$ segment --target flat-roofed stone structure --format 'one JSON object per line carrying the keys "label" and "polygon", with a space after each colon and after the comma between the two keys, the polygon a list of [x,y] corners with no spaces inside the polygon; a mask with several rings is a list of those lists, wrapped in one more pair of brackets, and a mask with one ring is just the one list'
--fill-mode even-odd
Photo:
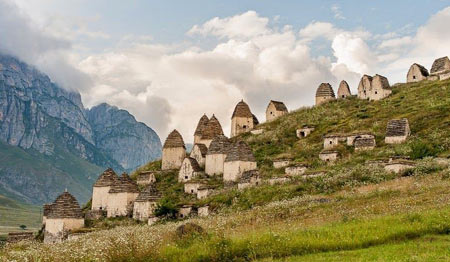
{"label": "flat-roofed stone structure", "polygon": [[315,127],[313,126],[303,125],[302,128],[296,130],[296,136],[299,138],[303,138],[309,136],[315,129]]}
{"label": "flat-roofed stone structure", "polygon": [[266,109],[266,121],[268,122],[273,120],[279,117],[288,113],[288,109],[287,108],[283,102],[271,100],[268,105]]}
{"label": "flat-roofed stone structure", "polygon": [[346,144],[349,146],[354,146],[354,142],[356,138],[371,138],[375,139],[375,135],[369,132],[356,132],[349,134],[345,135],[346,137]]}
{"label": "flat-roofed stone structure", "polygon": [[147,185],[138,195],[134,202],[133,215],[134,219],[142,221],[146,221],[153,215],[156,208],[158,202],[161,198],[161,193],[157,189],[155,185]]}
{"label": "flat-roofed stone structure", "polygon": [[205,128],[209,121],[209,118],[208,118],[205,113],[200,119],[197,125],[196,129],[194,133],[194,144],[196,143],[200,143],[203,132],[204,127]]}
{"label": "flat-roofed stone structure", "polygon": [[444,80],[450,78],[450,61],[448,57],[449,56],[447,56],[435,60],[432,66],[431,71],[431,76],[435,76],[439,78],[439,80]]}
{"label": "flat-roofed stone structure", "polygon": [[236,106],[233,112],[231,119],[231,137],[237,136],[238,135],[242,133],[245,133],[250,131],[259,123],[256,117],[252,113],[247,103],[245,103],[242,99]]}
{"label": "flat-roofed stone structure", "polygon": [[140,173],[139,173],[137,177],[137,184],[140,185],[147,185],[155,183],[156,181],[155,171],[145,171]]}
{"label": "flat-roofed stone structure", "polygon": [[386,145],[387,144],[394,144],[403,143],[407,138],[410,134],[410,129],[408,119],[404,118],[402,119],[394,119],[389,121],[387,125],[385,140]]}
{"label": "flat-roofed stone structure", "polygon": [[371,150],[375,148],[376,144],[376,142],[374,137],[364,137],[358,136],[354,141],[354,146],[356,151],[367,150]]}
{"label": "flat-roofed stone structure", "polygon": [[329,162],[333,162],[337,160],[338,160],[339,156],[339,152],[338,151],[330,150],[325,150],[321,152],[320,151],[319,157],[322,161]]}
{"label": "flat-roofed stone structure", "polygon": [[209,206],[207,205],[205,206],[199,207],[198,210],[198,216],[201,217],[205,217],[209,216]]}
{"label": "flat-roofed stone structure", "polygon": [[384,98],[388,96],[392,93],[392,89],[387,78],[383,76],[377,74],[373,77],[366,75],[364,75],[361,80],[358,87],[358,98],[362,99],[375,100],[379,100]]}
{"label": "flat-roofed stone structure", "polygon": [[328,101],[336,99],[335,98],[335,94],[332,87],[329,83],[321,83],[316,91],[315,100],[315,105],[319,105]]}
{"label": "flat-roofed stone structure", "polygon": [[232,145],[232,144],[228,138],[222,135],[222,136],[215,137],[211,143],[205,158],[205,173],[209,175],[216,175],[224,173],[224,164],[226,156]]}
{"label": "flat-roofed stone structure", "polygon": [[191,213],[193,210],[193,206],[191,205],[184,205],[180,207],[178,213],[177,217],[182,219],[185,218],[189,217]]}
{"label": "flat-roofed stone structure", "polygon": [[300,176],[304,174],[307,170],[307,168],[306,166],[301,164],[297,164],[292,166],[286,167],[285,171],[286,175],[293,176]]}
{"label": "flat-roofed stone structure", "polygon": [[92,202],[91,209],[94,210],[107,210],[108,203],[109,191],[114,184],[118,182],[119,178],[112,168],[108,168],[99,176],[97,180],[93,186],[92,198]]}
{"label": "flat-roofed stone structure", "polygon": [[391,161],[390,161],[384,165],[384,169],[389,172],[398,173],[400,173],[406,170],[411,169],[415,167],[415,163],[411,161],[405,160],[393,160]]}
{"label": "flat-roofed stone structure", "polygon": [[186,155],[186,150],[185,145],[183,139],[181,135],[177,130],[173,130],[169,135],[166,140],[163,147],[162,160],[162,165],[161,169],[164,170],[179,169]]}
{"label": "flat-roofed stone structure", "polygon": [[225,159],[224,166],[224,173],[223,178],[225,182],[235,182],[239,180],[242,174],[246,171],[257,169],[257,164],[251,149],[244,141],[238,141],[232,146],[227,155]]}
{"label": "flat-roofed stone structure", "polygon": [[189,181],[184,184],[184,192],[188,194],[194,194],[196,195],[198,191],[198,188],[204,185],[204,183],[199,181]]}
{"label": "flat-roofed stone structure", "polygon": [[214,187],[207,185],[201,185],[197,190],[197,199],[202,199],[206,198],[211,194],[214,189]]}
{"label": "flat-roofed stone structure", "polygon": [[324,149],[330,149],[335,147],[339,145],[340,142],[342,142],[346,141],[346,135],[342,134],[326,134],[328,135],[324,135],[324,140],[323,145]]}
{"label": "flat-roofed stone structure", "polygon": [[201,139],[199,143],[204,144],[205,144],[207,148],[211,145],[210,144],[215,137],[222,135],[224,135],[223,132],[222,127],[220,123],[214,114],[210,119],[205,127],[203,128],[202,133]]}
{"label": "flat-roofed stone structure", "polygon": [[194,144],[190,154],[190,157],[196,159],[200,167],[204,168],[205,167],[206,155],[208,151],[208,149],[206,145],[197,143],[198,144]]}
{"label": "flat-roofed stone structure", "polygon": [[137,197],[139,193],[137,184],[124,172],[119,178],[119,182],[115,184],[112,187],[109,192],[107,213],[107,217],[116,217],[127,216],[132,217],[133,213],[134,202]]}
{"label": "flat-roofed stone structure", "polygon": [[69,193],[66,191],[58,196],[52,205],[49,213],[47,217],[45,225],[44,238],[44,243],[51,243],[60,242],[66,239],[70,231],[84,227],[84,220],[82,212],[77,200]]}
{"label": "flat-roofed stone structure", "polygon": [[202,171],[196,159],[190,157],[186,157],[183,162],[179,171],[178,178],[178,182],[182,182],[183,183],[188,181],[198,176]]}
{"label": "flat-roofed stone structure", "polygon": [[423,81],[424,80],[426,80],[429,75],[429,73],[427,69],[423,66],[419,64],[415,63],[410,67],[410,68],[407,74],[407,83]]}
{"label": "flat-roofed stone structure", "polygon": [[339,85],[338,92],[338,98],[345,98],[351,96],[351,92],[348,83],[344,80],[342,80]]}
{"label": "flat-roofed stone structure", "polygon": [[279,168],[283,168],[290,165],[291,161],[290,159],[275,159],[277,160],[273,160],[273,167],[278,169]]}
{"label": "flat-roofed stone structure", "polygon": [[238,190],[243,190],[243,189],[259,185],[261,183],[261,179],[258,170],[248,170],[250,171],[245,171],[242,175],[238,183]]}
{"label": "flat-roofed stone structure", "polygon": [[283,176],[283,177],[270,178],[268,181],[268,184],[272,185],[281,184],[287,183],[291,181],[291,177],[287,176]]}

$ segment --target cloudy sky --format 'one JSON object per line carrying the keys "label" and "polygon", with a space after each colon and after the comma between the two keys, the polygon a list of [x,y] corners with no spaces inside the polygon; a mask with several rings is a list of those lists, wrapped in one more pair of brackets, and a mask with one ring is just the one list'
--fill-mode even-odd
{"label": "cloudy sky", "polygon": [[226,134],[230,134],[230,119],[233,108],[239,100],[245,99],[262,123],[265,109],[270,99],[284,101],[290,110],[313,104],[315,90],[321,82],[330,82],[335,88],[342,79],[347,80],[354,93],[362,74],[381,74],[387,76],[391,84],[405,81],[407,69],[414,61],[430,68],[434,58],[450,55],[450,0],[389,0],[368,1],[354,0],[340,1],[324,0],[320,1],[216,0],[119,1],[105,0],[0,0],[0,52],[11,54],[39,68],[64,88],[79,91],[87,108],[105,102],[130,111],[139,120],[154,128],[163,140],[174,127],[181,132],[186,142],[192,142],[195,126],[203,113],[218,116]]}

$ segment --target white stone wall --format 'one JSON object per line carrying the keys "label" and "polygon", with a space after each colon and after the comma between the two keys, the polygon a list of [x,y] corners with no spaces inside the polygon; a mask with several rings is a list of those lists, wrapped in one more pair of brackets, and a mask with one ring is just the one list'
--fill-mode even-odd
{"label": "white stone wall", "polygon": [[[202,167],[206,166],[205,165],[205,157],[203,157],[199,147],[195,145],[194,146],[190,154],[190,158],[191,157],[197,160],[198,164]],[[209,145],[205,145],[208,147],[209,147]]]}
{"label": "white stone wall", "polygon": [[253,123],[253,118],[251,117],[248,118],[244,117],[234,117],[233,119],[232,117],[231,130],[231,137],[233,137],[239,135],[239,134],[251,131],[254,128]]}
{"label": "white stone wall", "polygon": [[197,194],[198,188],[203,184],[197,183],[185,183],[184,186],[184,192],[190,194]]}
{"label": "white stone wall", "polygon": [[439,80],[445,80],[450,78],[450,72],[446,72],[448,73],[443,73],[439,75]]}
{"label": "white stone wall", "polygon": [[399,144],[405,142],[407,140],[407,136],[406,135],[404,136],[397,136],[385,137],[385,143],[388,144]]}
{"label": "white stone wall", "polygon": [[296,131],[296,135],[298,138],[302,138],[307,136],[311,134],[310,133],[315,129],[309,128],[303,128],[301,129],[297,129]]}
{"label": "white stone wall", "polygon": [[283,111],[277,111],[273,103],[270,103],[267,109],[266,110],[266,122],[268,122],[272,121],[281,116],[287,113]]}
{"label": "white stone wall", "polygon": [[137,220],[144,221],[146,221],[151,216],[154,214],[154,210],[156,209],[157,205],[157,203],[155,202],[146,201],[144,202],[134,202],[133,214],[133,218]]}
{"label": "white stone wall", "polygon": [[148,221],[148,225],[150,226],[156,223],[159,219],[158,217],[152,216],[154,217],[149,217]]}
{"label": "white stone wall", "polygon": [[303,166],[291,166],[293,167],[288,167],[285,169],[285,173],[288,175],[293,176],[297,176],[302,175],[306,172],[307,168]]}
{"label": "white stone wall", "polygon": [[138,195],[138,193],[133,193],[121,192],[119,193],[110,193],[109,196],[108,200],[107,217],[112,217],[127,216],[133,207],[134,206],[134,202]]}
{"label": "white stone wall", "polygon": [[91,209],[94,210],[107,210],[109,191],[110,190],[110,186],[106,186],[108,187],[93,187],[92,200],[92,205]]}
{"label": "white stone wall", "polygon": [[273,163],[273,167],[276,168],[282,168],[287,166],[291,163],[290,162],[289,160],[274,160]]}
{"label": "white stone wall", "polygon": [[202,206],[204,207],[199,207],[198,210],[198,215],[201,217],[205,217],[209,215],[209,206]]}
{"label": "white stone wall", "polygon": [[163,170],[178,169],[180,168],[183,161],[186,156],[186,150],[182,147],[179,147],[175,148],[163,148],[162,159],[162,165],[161,169]]}
{"label": "white stone wall", "polygon": [[244,161],[231,161],[229,162],[225,162],[224,165],[224,171],[223,180],[227,182],[234,182],[239,180],[243,173],[243,172],[256,169],[257,168],[257,164],[256,162]]}
{"label": "white stone wall", "polygon": [[338,153],[320,153],[319,156],[320,159],[327,162],[333,162],[337,160],[339,156]]}
{"label": "white stone wall", "polygon": [[420,70],[419,66],[418,66],[414,64],[414,65],[411,66],[407,74],[407,82],[409,83],[413,82],[417,82],[422,81],[427,79],[427,77],[423,75],[421,70]]}
{"label": "white stone wall", "polygon": [[329,149],[334,147],[338,145],[339,145],[339,137],[328,137],[324,138],[324,140],[323,145],[324,149]]}
{"label": "white stone wall", "polygon": [[197,199],[202,199],[207,198],[212,191],[211,189],[206,188],[204,189],[199,189],[197,192]]}
{"label": "white stone wall", "polygon": [[198,175],[198,173],[193,171],[193,169],[189,161],[189,160],[186,159],[181,166],[178,176],[178,182],[184,183],[194,178]]}
{"label": "white stone wall", "polygon": [[334,100],[336,98],[330,97],[316,97],[315,100],[315,105],[319,105],[325,103],[325,102]]}
{"label": "white stone wall", "polygon": [[178,216],[180,218],[185,218],[189,216],[192,211],[192,207],[183,207],[179,209]]}
{"label": "white stone wall", "polygon": [[414,168],[414,165],[410,164],[396,163],[389,163],[391,164],[386,164],[385,167],[384,167],[386,171],[390,172],[399,173],[405,170],[409,169]]}
{"label": "white stone wall", "polygon": [[66,238],[68,231],[73,230],[84,227],[84,218],[47,218],[46,220],[44,238],[44,243],[51,243],[60,242]]}
{"label": "white stone wall", "polygon": [[224,172],[224,163],[226,156],[226,154],[214,154],[210,155],[206,155],[205,166],[205,170],[206,174],[211,175],[216,175],[223,174]]}

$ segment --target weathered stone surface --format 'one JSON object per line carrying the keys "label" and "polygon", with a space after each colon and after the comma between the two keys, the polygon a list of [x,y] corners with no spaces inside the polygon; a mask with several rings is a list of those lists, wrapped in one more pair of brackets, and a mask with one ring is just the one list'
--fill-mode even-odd
{"label": "weathered stone surface", "polygon": [[8,233],[7,240],[5,240],[9,243],[16,243],[22,241],[30,241],[34,240],[34,237],[33,232],[10,232],[12,233]]}
{"label": "weathered stone surface", "polygon": [[332,87],[329,83],[322,83],[318,88],[316,91],[316,105],[319,105],[327,101],[334,100],[335,98],[335,94]]}
{"label": "weathered stone surface", "polygon": [[417,82],[421,81],[426,80],[429,75],[429,73],[427,69],[424,66],[414,63],[410,68],[407,74],[407,82],[409,83],[413,82]]}
{"label": "weathered stone surface", "polygon": [[268,122],[273,120],[279,117],[288,113],[288,109],[287,108],[283,102],[271,100],[269,103],[267,108],[266,109],[266,121]]}
{"label": "weathered stone surface", "polygon": [[348,83],[344,80],[342,80],[339,86],[338,91],[338,98],[345,98],[351,96],[351,92]]}

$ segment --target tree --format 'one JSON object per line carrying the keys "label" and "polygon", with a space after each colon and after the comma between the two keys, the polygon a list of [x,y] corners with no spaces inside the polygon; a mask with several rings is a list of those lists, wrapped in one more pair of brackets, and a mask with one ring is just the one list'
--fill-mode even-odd
{"label": "tree", "polygon": [[20,225],[19,227],[23,230],[24,230],[28,227],[25,225]]}

